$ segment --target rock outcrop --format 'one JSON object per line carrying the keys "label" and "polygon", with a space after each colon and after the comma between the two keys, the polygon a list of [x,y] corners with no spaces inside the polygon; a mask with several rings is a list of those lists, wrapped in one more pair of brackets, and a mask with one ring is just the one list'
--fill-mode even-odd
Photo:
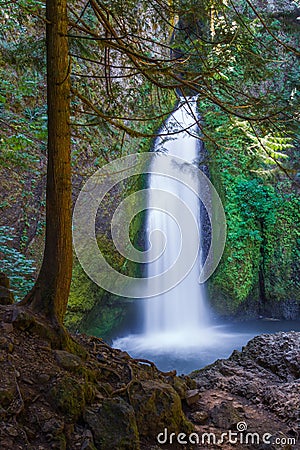
{"label": "rock outcrop", "polygon": [[[112,348],[101,339],[79,335],[75,339],[82,350],[81,357],[64,350],[52,348],[53,343],[46,333],[39,332],[40,328],[34,326],[34,316],[29,320],[14,320],[15,312],[19,306],[0,306],[0,446],[1,450],[46,450],[50,449],[67,450],[132,450],[147,449],[156,444],[156,435],[166,427],[173,433],[191,432],[193,427],[184,414],[181,399],[195,382],[182,380],[176,377],[175,372],[164,373],[159,371],[154,364],[145,360],[133,360],[127,353]],[[25,312],[20,316],[27,318]]]}
{"label": "rock outcrop", "polygon": [[[193,372],[190,376],[196,381],[200,396],[200,400],[189,415],[196,425],[199,436],[206,432],[214,432],[219,439],[222,433],[231,432],[238,432],[238,439],[244,438],[244,442],[231,445],[225,442],[222,449],[294,449],[300,449],[299,433],[300,413],[300,332],[281,332],[270,335],[262,335],[254,338],[240,351],[234,351],[228,359],[219,360],[201,370]],[[255,442],[258,438],[252,437],[252,433],[259,433],[259,443]],[[249,438],[250,444],[245,443],[247,432],[251,433]],[[264,434],[266,442],[262,442]],[[208,448],[219,448],[218,446]]]}
{"label": "rock outcrop", "polygon": [[[33,326],[34,317],[30,320],[14,320],[14,312],[19,306],[0,306],[0,448],[4,450],[99,450],[170,450],[174,449],[271,450],[295,450],[300,448],[298,440],[300,399],[300,333],[293,332],[259,336],[251,340],[241,352],[236,351],[226,360],[219,360],[203,369],[194,372],[189,376],[177,377],[175,371],[164,373],[158,370],[151,361],[132,359],[127,353],[112,348],[101,339],[80,335],[75,336],[77,343],[83,351],[76,355],[65,350],[52,348],[53,341],[37,327]],[[236,441],[229,443],[229,436]]]}

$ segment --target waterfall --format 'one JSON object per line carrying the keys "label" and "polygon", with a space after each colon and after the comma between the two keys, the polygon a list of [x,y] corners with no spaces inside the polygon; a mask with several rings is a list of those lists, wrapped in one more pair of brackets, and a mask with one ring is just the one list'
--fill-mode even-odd
{"label": "waterfall", "polygon": [[[203,165],[204,151],[198,128],[197,97],[181,98],[175,110],[163,125],[156,139],[153,152],[131,155],[111,163],[100,175],[85,187],[84,194],[76,203],[76,221],[73,217],[76,253],[81,255],[80,260],[87,273],[97,282],[101,273],[106,275],[98,284],[120,297],[138,300],[127,303],[135,309],[128,308],[126,327],[118,330],[113,341],[114,346],[130,353],[132,357],[151,360],[162,370],[166,371],[175,369],[186,373],[213,362],[216,358],[227,358],[234,348],[241,348],[253,334],[238,331],[236,324],[231,327],[212,318],[207,304],[205,285],[198,282],[206,281],[216,268],[224,248],[226,236],[226,221],[223,206],[216,190],[199,168]],[[124,256],[126,249],[131,246],[130,260],[146,264],[144,276],[131,279],[127,278],[99,263],[99,251],[94,232],[95,220],[99,204],[99,198],[119,181],[130,176],[148,173],[148,187],[139,191],[141,196],[132,195],[122,202],[123,208],[117,208],[112,219],[112,233],[116,247]],[[146,210],[145,231],[145,247],[142,252],[130,243],[127,225],[136,214]],[[86,214],[87,203],[91,209],[91,214]]]}
{"label": "waterfall", "polygon": [[[213,352],[221,347],[230,337],[222,333],[210,320],[210,311],[207,303],[205,285],[199,283],[199,274],[207,256],[207,233],[207,225],[203,234],[206,213],[199,197],[205,202],[211,201],[212,190],[207,189],[207,184],[199,182],[199,167],[204,156],[204,147],[199,135],[197,104],[197,97],[191,97],[187,99],[181,98],[175,110],[163,125],[155,141],[147,188],[148,202],[146,210],[145,236],[146,248],[149,258],[146,264],[147,285],[145,291],[150,293],[149,285],[159,294],[153,296],[141,295],[137,308],[140,313],[139,333],[126,335],[113,341],[113,345],[129,352],[132,356],[151,359],[165,369],[186,367],[196,368],[200,358],[211,363]],[[169,276],[163,276],[171,272],[174,282],[170,289]],[[189,268],[182,278],[182,266]],[[189,214],[193,217],[194,225],[190,226]],[[185,251],[180,253],[180,242]]]}
{"label": "waterfall", "polygon": [[[169,192],[180,199],[190,210],[197,221],[198,229],[198,236],[191,236],[185,241],[185,245],[190,247],[190,254],[194,253],[192,248],[199,245],[199,251],[193,266],[187,276],[174,288],[144,302],[143,314],[144,330],[145,334],[172,334],[185,333],[190,335],[208,325],[208,318],[205,288],[203,284],[199,284],[199,275],[202,262],[202,242],[201,233],[202,229],[199,198],[185,185],[178,180],[152,173],[149,178],[149,189],[159,189],[165,192]],[[159,133],[166,136],[160,136],[156,138],[154,149],[157,154],[152,163],[152,171],[157,173],[164,160],[159,156],[161,153],[180,158],[188,163],[198,165],[203,152],[203,146],[199,138],[199,131],[197,123],[197,97],[190,97],[187,102],[182,97],[176,110],[168,119]],[[167,271],[176,260],[179,249],[181,231],[174,219],[164,211],[148,208],[146,222],[146,241],[150,241],[151,233],[155,230],[159,230],[165,235],[166,247],[161,256],[152,262],[147,264],[146,273],[149,278]],[[174,197],[174,204],[172,210],[176,210],[175,217],[179,218],[185,211],[181,209],[181,205]],[[170,209],[170,204],[166,209]]]}

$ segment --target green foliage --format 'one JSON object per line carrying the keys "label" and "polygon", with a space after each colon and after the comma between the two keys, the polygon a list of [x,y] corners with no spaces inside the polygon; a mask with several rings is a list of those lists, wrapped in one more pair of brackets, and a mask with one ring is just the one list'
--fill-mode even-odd
{"label": "green foliage", "polygon": [[72,281],[68,303],[68,309],[65,320],[67,327],[74,331],[76,331],[80,325],[85,314],[93,308],[100,296],[99,288],[91,281],[80,266],[80,265],[76,258],[73,265]]}
{"label": "green foliage", "polygon": [[103,337],[108,337],[112,329],[116,328],[123,317],[124,311],[120,298],[111,295],[98,286],[86,275],[76,258],[73,267],[73,273],[67,313],[65,319],[65,323],[68,328],[74,332],[78,330],[83,330],[88,333]]}
{"label": "green foliage", "polygon": [[10,279],[13,292],[16,300],[21,300],[31,289],[34,283],[34,274],[35,272],[34,261],[28,259],[21,253],[9,244],[14,239],[13,235],[14,231],[12,227],[0,226],[0,247],[1,269]]}
{"label": "green foliage", "polygon": [[[210,281],[211,298],[216,308],[224,313],[235,312],[240,304],[249,299],[253,301],[295,299],[299,297],[299,217],[300,205],[295,186],[286,176],[293,178],[297,170],[297,160],[299,153],[299,131],[297,110],[299,106],[299,79],[296,73],[300,66],[295,56],[282,45],[274,45],[274,39],[256,16],[245,8],[243,13],[235,14],[226,7],[218,8],[214,23],[215,41],[220,43],[209,47],[204,42],[196,43],[204,48],[207,59],[208,78],[213,95],[200,96],[199,108],[205,118],[204,139],[210,155],[209,162],[212,178],[222,198],[225,207],[228,229],[227,243],[220,266]],[[291,34],[291,30],[282,26],[283,22],[266,17],[269,29],[288,45],[294,46],[298,38]],[[218,96],[219,105],[213,97]],[[255,118],[247,121],[245,116]]]}
{"label": "green foliage", "polygon": [[45,52],[43,30],[41,35],[40,23],[27,13],[40,13],[44,8],[43,2],[25,1],[20,1],[13,3],[7,4],[0,13],[1,30],[0,35],[0,120],[2,132],[0,140],[0,154],[2,166],[10,167],[15,164],[25,169],[30,168],[39,161],[39,156],[35,150],[35,146],[39,152],[44,152],[47,134],[47,119],[45,101],[46,96],[45,87]]}
{"label": "green foliage", "polygon": [[253,128],[249,122],[233,118],[232,121],[233,122],[229,130],[232,131],[236,128],[241,130],[245,137],[249,139],[248,152],[263,163],[267,165],[274,165],[276,162],[288,159],[288,156],[285,152],[293,147],[293,139],[284,135],[284,133],[277,132],[273,133],[269,132],[263,136],[259,136],[252,131]]}
{"label": "green foliage", "polygon": [[265,237],[264,250],[265,254],[264,269],[267,274],[265,286],[267,297],[273,299],[280,301],[289,298],[299,299],[300,281],[300,202],[299,195],[292,193],[283,193],[279,198],[276,205],[276,223],[268,228]]}
{"label": "green foliage", "polygon": [[[269,130],[260,140],[250,129],[250,125],[227,116],[219,109],[211,106],[206,102],[200,102],[200,109],[204,112],[206,139],[206,145],[210,154],[209,163],[212,179],[222,198],[227,219],[228,233],[225,251],[219,268],[210,281],[210,293],[215,307],[225,313],[234,312],[241,303],[250,298],[256,302],[263,296],[268,300],[285,300],[289,298],[298,298],[300,289],[299,278],[299,241],[300,207],[299,197],[290,180],[279,169],[276,163],[284,161],[287,168],[294,162],[289,155],[292,148],[292,131],[286,127],[285,132],[272,134]],[[260,286],[259,273],[263,274],[264,286]]]}

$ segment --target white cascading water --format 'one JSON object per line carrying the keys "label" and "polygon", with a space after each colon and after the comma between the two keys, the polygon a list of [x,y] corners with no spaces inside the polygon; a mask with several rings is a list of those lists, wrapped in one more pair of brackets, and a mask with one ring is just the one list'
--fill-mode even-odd
{"label": "white cascading water", "polygon": [[[189,208],[196,219],[199,231],[198,236],[200,240],[200,250],[194,264],[189,273],[178,285],[171,290],[153,298],[146,300],[144,306],[144,332],[148,335],[160,335],[160,339],[168,337],[174,344],[174,339],[180,338],[182,334],[193,335],[208,325],[208,316],[205,295],[205,286],[198,282],[201,264],[201,238],[200,205],[199,199],[189,188],[179,181],[162,175],[150,174],[148,189],[158,189],[169,192],[180,199]],[[171,135],[158,137],[155,143],[154,151],[166,153],[170,156],[178,157],[192,164],[198,165],[202,146],[198,136],[197,113],[197,98],[192,96],[187,103],[182,97],[179,106],[166,122],[160,134],[169,134]],[[171,216],[162,211],[154,209],[147,209],[146,228],[146,233],[149,240],[152,231],[159,230],[164,233],[167,244],[165,250],[159,258],[152,262],[147,264],[147,274],[149,278],[167,271],[176,260],[181,242],[180,230],[176,222]],[[191,234],[190,239],[185,239],[185,246],[189,246],[191,256],[194,248],[199,244]],[[158,172],[163,160],[158,154],[152,163],[152,172]],[[173,207],[176,211],[175,217],[179,218],[185,212],[175,197]],[[156,243],[152,240],[152,246]],[[168,210],[170,205],[165,208]]]}
{"label": "white cascading water", "polygon": [[[140,329],[138,334],[128,334],[113,341],[113,345],[129,352],[133,357],[153,360],[162,371],[175,369],[186,373],[213,362],[216,358],[227,358],[234,349],[238,349],[257,333],[252,331],[245,332],[243,324],[242,332],[237,332],[236,325],[234,329],[223,324],[211,323],[209,311],[206,301],[205,286],[199,283],[199,277],[202,267],[202,251],[210,236],[201,237],[203,209],[198,194],[206,205],[214,206],[214,216],[208,214],[212,230],[212,249],[214,240],[223,249],[225,234],[218,232],[221,223],[226,231],[225,218],[216,207],[217,196],[213,197],[213,189],[205,187],[205,183],[199,182],[199,172],[196,168],[204,155],[197,124],[197,97],[181,99],[177,108],[164,125],[155,143],[154,154],[151,163],[148,189],[146,191],[147,196],[146,239],[150,247],[143,254],[149,257],[146,267],[147,277],[143,278],[139,290],[134,298],[140,297],[133,305],[141,312],[139,319],[142,327],[135,322],[135,330]],[[206,260],[209,262],[210,248]]]}
{"label": "white cascading water", "polygon": [[[143,333],[126,335],[113,341],[113,345],[127,351],[134,357],[147,358],[153,361],[163,370],[177,369],[186,373],[202,366],[213,362],[217,358],[229,356],[233,349],[245,344],[252,334],[229,333],[223,325],[210,324],[209,309],[207,304],[205,286],[199,283],[199,276],[201,269],[203,243],[201,237],[202,223],[200,201],[196,194],[179,181],[160,174],[164,159],[162,153],[185,160],[188,176],[192,177],[191,164],[198,166],[201,159],[203,146],[199,137],[199,130],[197,124],[197,97],[192,97],[187,100],[182,98],[177,108],[162,127],[160,134],[168,135],[157,137],[154,150],[158,154],[152,161],[151,172],[148,189],[158,190],[170,193],[180,199],[178,203],[175,197],[171,210],[176,210],[174,217],[181,219],[181,223],[188,223],[185,210],[180,208],[180,201],[187,206],[198,223],[196,234],[189,231],[184,243],[190,250],[186,253],[197,254],[196,259],[186,257],[190,261],[185,261],[191,269],[184,279],[168,291],[163,285],[158,286],[161,294],[151,298],[138,300]],[[177,270],[176,260],[178,256],[182,231],[174,219],[165,212],[171,209],[169,204],[162,210],[147,208],[146,229],[146,239],[153,248],[156,255],[155,247],[161,249],[159,235],[153,233],[156,229],[164,234],[166,245],[160,256],[147,264],[146,271],[149,283],[153,283],[153,277],[167,271],[175,264]],[[163,283],[163,279],[158,277],[158,283]],[[195,246],[199,247],[199,253],[195,252]],[[148,195],[148,207],[151,202]]]}

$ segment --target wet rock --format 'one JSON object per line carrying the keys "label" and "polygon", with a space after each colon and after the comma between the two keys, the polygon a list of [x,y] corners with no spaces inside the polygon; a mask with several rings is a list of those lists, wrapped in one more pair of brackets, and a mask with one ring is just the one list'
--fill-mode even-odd
{"label": "wet rock", "polygon": [[[300,387],[299,383],[300,371],[300,332],[282,332],[274,334],[258,336],[250,340],[240,353],[235,351],[227,360],[219,360],[203,369],[190,375],[196,380],[198,388],[204,393],[209,390],[218,391],[220,396],[228,398],[229,393],[231,398],[235,397],[239,404],[238,408],[232,406],[230,401],[213,409],[209,408],[212,422],[217,426],[224,428],[238,421],[240,415],[249,411],[250,406],[258,411],[264,410],[266,415],[274,415],[280,420],[289,423],[291,427],[297,428],[300,406]],[[221,417],[225,417],[225,423]]]}
{"label": "wet rock", "polygon": [[133,408],[122,399],[120,398],[112,398],[110,399],[104,399],[101,404],[91,407],[85,409],[83,416],[85,421],[92,430],[96,447],[102,450],[109,450],[113,449],[124,450],[139,450],[139,440],[136,420]]}
{"label": "wet rock", "polygon": [[300,377],[300,333],[294,332],[287,333],[278,333],[270,335],[264,335],[258,336],[250,341],[244,349],[241,355],[241,359],[246,358],[253,360],[257,364],[275,375],[286,381],[296,379]]}
{"label": "wet rock", "polygon": [[138,429],[141,436],[155,436],[165,428],[167,423],[169,433],[189,432],[193,429],[192,424],[188,422],[182,412],[180,398],[176,391],[169,385],[165,383],[157,381],[143,381],[132,384],[129,390],[130,400],[136,414]]}

